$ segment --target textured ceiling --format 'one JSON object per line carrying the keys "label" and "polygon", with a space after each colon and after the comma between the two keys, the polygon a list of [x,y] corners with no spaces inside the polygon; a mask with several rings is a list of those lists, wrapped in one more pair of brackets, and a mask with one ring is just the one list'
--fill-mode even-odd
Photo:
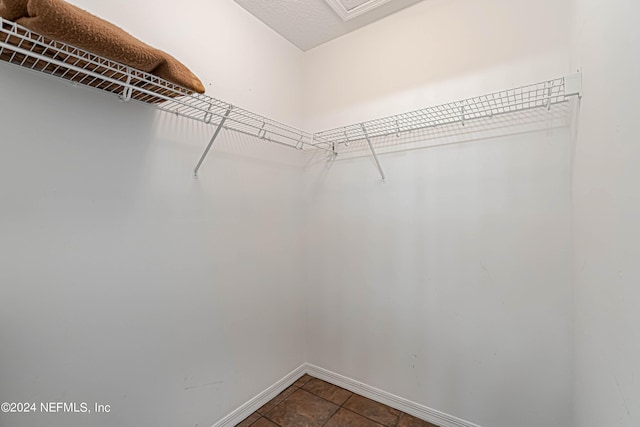
{"label": "textured ceiling", "polygon": [[[262,0],[233,0],[296,46],[305,51],[364,26],[423,0],[391,0],[370,11],[345,22],[329,5],[325,0],[298,0],[284,1]],[[344,6],[363,3],[363,1],[353,0],[341,0]]]}

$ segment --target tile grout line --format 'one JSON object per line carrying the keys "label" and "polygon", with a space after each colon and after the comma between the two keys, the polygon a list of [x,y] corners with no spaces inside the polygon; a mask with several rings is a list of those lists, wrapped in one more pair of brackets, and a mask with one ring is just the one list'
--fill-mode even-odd
{"label": "tile grout line", "polygon": [[[353,394],[343,404],[344,409],[361,416],[366,419],[375,423],[383,427],[397,427],[404,412],[398,410],[399,412],[397,420],[392,426],[384,426],[383,424],[379,423],[375,420],[348,408],[344,407],[344,404],[354,396],[358,396],[372,401],[385,407],[393,409],[387,405],[374,401],[363,396],[357,393],[350,392]],[[339,386],[334,386],[337,387]]]}
{"label": "tile grout line", "polygon": [[[307,374],[304,375],[309,375],[310,379],[297,389],[302,390],[329,403],[336,405],[339,408],[323,423],[321,427],[327,424],[337,413],[341,409],[345,410],[362,417],[376,424],[381,427],[387,427],[363,414],[354,411],[344,406],[352,397],[357,395],[364,398],[366,398],[343,388]],[[314,379],[326,383],[333,387],[349,392],[350,395],[342,404],[338,405],[335,403],[304,388],[304,386]],[[393,425],[388,427],[397,427],[403,412],[399,411],[400,413],[397,420]],[[295,391],[290,394],[277,405],[278,406],[291,397],[295,392]],[[271,421],[279,427],[283,427],[270,419],[268,420]],[[375,402],[387,407],[389,406]]]}
{"label": "tile grout line", "polygon": [[[289,388],[297,388],[287,395],[282,401],[277,404],[266,412],[270,412],[274,409],[282,404],[286,401],[295,393],[300,390],[305,390],[301,388],[314,378],[316,378],[306,374],[304,374],[293,383]],[[294,385],[306,375],[311,379],[308,380],[300,386]],[[261,417],[266,419],[274,424],[278,427],[282,427],[281,425],[268,417],[267,418],[266,413],[261,415]],[[264,406],[270,402],[267,402]],[[256,423],[254,422],[252,425]]]}
{"label": "tile grout line", "polygon": [[[336,386],[318,378],[312,376],[308,374],[304,374],[307,375],[311,378],[308,380],[294,391],[291,393],[284,399],[268,411],[269,412],[286,401],[295,393],[299,390],[302,390],[310,394],[327,402],[337,406],[338,408],[322,425],[321,427],[328,423],[329,421],[343,406],[354,394],[354,393],[342,388],[343,387]],[[352,395],[344,401],[342,405],[338,405],[310,391],[302,388],[307,384],[314,379],[324,382],[334,387],[347,391]],[[279,427],[283,427],[282,426],[269,418],[264,414],[259,414],[264,418],[268,420],[273,423]],[[295,383],[289,387],[295,387]],[[255,422],[251,424],[252,426]],[[343,409],[349,410],[345,408]]]}
{"label": "tile grout line", "polygon": [[[344,405],[351,397],[350,395],[342,404],[338,406],[338,408],[327,420],[322,426],[323,427],[341,410],[339,409],[347,409],[343,407],[345,406]],[[336,387],[341,389],[343,388],[334,385],[322,380],[316,378],[317,380],[322,381],[334,387]],[[348,392],[352,394],[353,396],[353,392]]]}
{"label": "tile grout line", "polygon": [[[343,406],[339,408],[344,410],[350,412],[365,419],[372,422],[378,426],[381,427],[387,427],[382,424],[381,424],[370,418],[364,415],[349,409]],[[390,427],[395,427],[397,426],[397,422],[393,425],[395,426],[387,426]]]}
{"label": "tile grout line", "polygon": [[[400,411],[396,422],[390,426],[385,426],[370,418],[365,415],[352,410],[344,406],[353,396],[365,397],[340,387],[318,378],[314,377],[306,373],[289,387],[297,389],[290,393],[280,402],[264,414],[257,411],[254,412],[261,416],[248,427],[252,426],[260,420],[260,418],[264,418],[278,427],[282,427],[281,425],[268,417],[267,418],[267,413],[271,411],[285,402],[295,393],[300,390],[302,390],[312,395],[336,406],[337,406],[337,410],[320,426],[323,427],[342,409],[364,418],[376,424],[381,427],[397,427],[404,412]],[[305,384],[306,385],[314,379],[325,383],[333,387],[349,392],[350,396],[340,405],[337,404],[304,388]],[[299,386],[294,385],[306,375],[310,378]],[[387,407],[389,405],[379,404]],[[267,402],[264,406],[270,402]]]}

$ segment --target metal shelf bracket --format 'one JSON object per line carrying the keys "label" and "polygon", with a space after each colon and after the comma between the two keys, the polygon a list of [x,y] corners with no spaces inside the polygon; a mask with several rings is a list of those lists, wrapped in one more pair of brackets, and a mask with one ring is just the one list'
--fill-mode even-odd
{"label": "metal shelf bracket", "polygon": [[264,140],[266,137],[266,132],[265,128],[266,124],[267,123],[263,122],[261,127],[256,136],[257,138],[262,139]]}
{"label": "metal shelf bracket", "polygon": [[575,96],[582,97],[582,75],[581,70],[577,70],[577,72],[570,74],[564,77],[565,85],[565,95],[570,96]]}
{"label": "metal shelf bracket", "polygon": [[132,74],[131,73],[131,69],[130,67],[126,67],[127,75],[126,84],[120,97],[123,102],[126,102],[130,101],[133,93],[133,89],[131,85]]}
{"label": "metal shelf bracket", "polygon": [[386,176],[380,162],[376,152],[366,130],[365,124],[361,124],[362,129],[366,140],[372,153],[377,166],[379,171],[382,178],[382,183],[386,182]]}
{"label": "metal shelf bracket", "polygon": [[198,172],[210,150],[223,127],[223,126],[230,114],[233,107],[230,105],[227,110],[225,114],[222,118],[215,131],[212,137],[202,155],[194,170],[194,179],[198,179]]}
{"label": "metal shelf bracket", "polygon": [[206,124],[210,124],[213,117],[212,111],[213,105],[213,103],[209,103],[209,108],[208,106],[207,111],[204,116],[203,121]]}

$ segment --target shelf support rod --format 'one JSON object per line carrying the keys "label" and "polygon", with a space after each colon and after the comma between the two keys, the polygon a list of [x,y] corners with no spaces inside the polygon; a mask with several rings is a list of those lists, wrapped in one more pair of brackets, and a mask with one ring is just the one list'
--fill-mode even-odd
{"label": "shelf support rod", "polygon": [[372,153],[383,181],[384,182],[386,182],[386,177],[381,165],[378,157],[369,137],[364,124],[361,124],[362,129],[366,140]]}
{"label": "shelf support rod", "polygon": [[222,118],[216,129],[216,130],[207,146],[194,170],[194,178],[197,179],[198,177],[198,172],[214,142],[218,136],[233,107],[229,106],[225,114]]}

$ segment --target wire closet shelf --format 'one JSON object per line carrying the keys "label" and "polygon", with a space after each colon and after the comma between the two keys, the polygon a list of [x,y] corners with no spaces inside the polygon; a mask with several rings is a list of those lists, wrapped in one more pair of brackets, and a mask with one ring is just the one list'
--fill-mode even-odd
{"label": "wire closet shelf", "polygon": [[195,177],[219,132],[223,129],[238,132],[266,141],[297,149],[321,150],[336,156],[340,145],[352,142],[366,140],[384,179],[384,174],[371,139],[408,133],[429,128],[457,123],[463,125],[468,121],[539,108],[551,109],[553,105],[567,102],[572,96],[581,96],[580,73],[559,78],[400,114],[376,119],[315,133],[310,133],[203,94],[195,94],[182,87],[157,77],[35,33],[17,23],[0,18],[0,60],[69,81],[75,85],[86,86],[117,95],[124,101],[134,100],[155,105],[157,109],[215,126],[216,130],[194,172]]}
{"label": "wire closet shelf", "polygon": [[541,107],[550,109],[553,105],[566,102],[572,94],[566,94],[565,77],[556,79],[466,99],[391,116],[380,118],[316,133],[315,139],[334,146],[362,140],[367,140],[394,135],[399,136],[406,133],[444,125],[459,123],[463,126],[466,121],[483,118],[487,118],[508,113],[520,112]]}
{"label": "wire closet shelf", "polygon": [[87,86],[118,95],[125,101],[133,100],[153,104],[159,109],[181,116],[216,126],[224,123],[223,128],[229,130],[256,137],[263,140],[299,149],[317,149],[332,151],[330,144],[314,142],[312,134],[206,95],[190,93],[187,89],[152,75],[104,58],[78,48],[47,38],[11,21],[0,18],[0,57],[3,61],[70,81],[75,85]]}

